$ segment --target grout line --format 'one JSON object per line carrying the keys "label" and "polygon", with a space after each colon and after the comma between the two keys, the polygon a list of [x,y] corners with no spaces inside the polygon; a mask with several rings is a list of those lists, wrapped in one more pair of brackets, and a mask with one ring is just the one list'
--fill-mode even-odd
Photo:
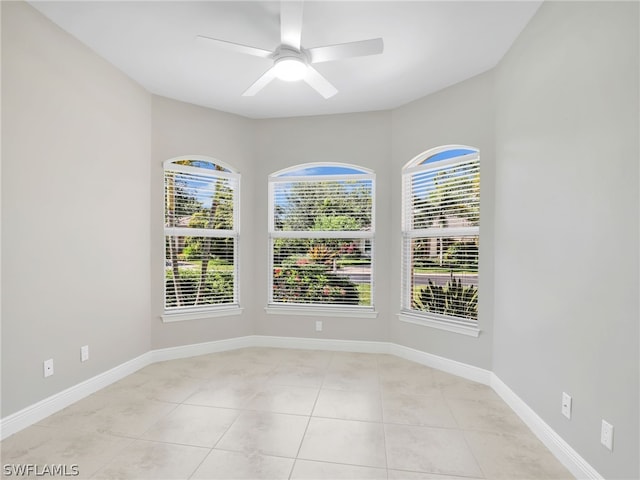
{"label": "grout line", "polygon": [[302,436],[291,471],[289,475],[289,480],[290,480],[294,470],[296,462],[298,461],[300,452],[308,430],[310,423],[311,419],[314,418],[313,414],[317,405],[318,400],[323,388],[324,382],[328,371],[333,359],[335,352],[332,352],[326,365],[322,368],[323,374],[321,382],[317,392],[315,400],[310,412],[305,430]]}
{"label": "grout line", "polygon": [[388,461],[386,431],[384,420],[384,404],[383,395],[382,380],[380,374],[380,357],[379,354],[376,358],[377,373],[379,386],[379,390],[380,410],[382,421],[383,447],[387,477],[388,479],[389,466]]}
{"label": "grout line", "polygon": [[[456,423],[456,427],[386,422],[384,414],[384,397],[386,393],[382,386],[381,354],[365,354],[375,359],[375,364],[382,421],[340,418],[313,415],[322,391],[337,391],[349,393],[354,390],[325,388],[327,377],[331,372],[354,371],[370,368],[370,364],[360,362],[356,356],[353,362],[340,351],[329,351],[328,360],[322,358],[319,365],[310,364],[304,366],[322,373],[322,379],[319,387],[300,385],[283,385],[269,383],[269,379],[279,367],[296,367],[295,359],[284,357],[276,363],[263,363],[247,361],[236,368],[249,371],[256,366],[267,368],[267,372],[257,377],[263,379],[256,383],[258,389],[268,389],[271,385],[305,389],[317,388],[315,399],[308,415],[264,410],[249,409],[250,402],[256,397],[257,392],[253,393],[248,400],[241,408],[189,403],[188,399],[208,384],[216,381],[216,377],[210,378],[189,377],[197,381],[198,388],[180,402],[160,400],[144,395],[140,398],[173,407],[161,415],[140,435],[134,435],[108,431],[85,430],[81,428],[69,429],[81,433],[87,433],[128,440],[125,447],[120,448],[103,463],[94,470],[93,476],[113,462],[132,442],[139,441],[150,443],[176,445],[209,450],[188,478],[192,477],[214,450],[245,453],[241,450],[231,450],[219,448],[220,442],[243,414],[250,412],[301,417],[307,417],[306,425],[294,458],[256,452],[260,456],[283,458],[293,460],[289,474],[290,480],[298,460],[339,465],[348,465],[382,470],[383,467],[309,459],[299,457],[312,418],[318,418],[383,425],[383,444],[387,477],[389,471],[386,425],[458,431],[462,433],[464,442],[483,477],[486,476],[467,437],[467,432],[481,432],[502,435],[506,433],[480,428],[463,428],[455,415],[450,402],[458,399],[469,400],[472,394],[450,397],[444,394],[444,386],[434,384],[434,388],[442,397],[450,414]],[[215,442],[213,447],[141,438],[159,423],[171,416],[180,405],[203,407],[237,412],[237,415]],[[162,368],[158,374],[140,373],[161,380],[175,377],[175,372],[163,372]],[[46,425],[39,422],[33,425],[59,431],[67,428],[63,425]],[[510,435],[536,436],[530,432],[505,432]],[[93,393],[99,395],[119,395],[119,392],[105,392],[101,389]],[[255,381],[237,378],[228,382],[242,384]],[[499,403],[508,406],[503,399],[488,399],[489,403]],[[427,397],[432,394],[404,393],[410,396]],[[369,393],[373,398],[375,390],[357,390],[363,393]],[[228,360],[241,360],[246,357],[228,358]],[[183,359],[166,360],[167,364]],[[414,472],[400,468],[394,470]],[[335,364],[338,360],[346,362]],[[410,360],[406,362],[420,364]],[[134,392],[138,387],[133,387]]]}
{"label": "grout line", "polygon": [[[317,392],[316,397],[310,412],[308,416],[307,424],[303,433],[296,455],[295,459],[296,461],[298,459],[302,445],[306,436],[309,426],[310,422],[313,417],[313,413],[316,407],[320,394],[321,394],[324,383],[328,369],[328,366],[323,369],[324,373]],[[333,353],[329,362],[327,363],[329,364],[331,363],[331,359],[333,359]],[[292,469],[290,477],[293,471],[293,466]],[[295,460],[293,464],[295,465]]]}

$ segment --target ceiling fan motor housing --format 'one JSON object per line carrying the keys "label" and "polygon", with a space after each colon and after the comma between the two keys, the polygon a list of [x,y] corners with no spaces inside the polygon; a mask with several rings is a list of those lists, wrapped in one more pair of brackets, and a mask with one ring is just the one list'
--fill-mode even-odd
{"label": "ceiling fan motor housing", "polygon": [[277,78],[287,81],[297,81],[303,79],[306,75],[308,68],[308,56],[302,51],[283,45],[278,48],[274,53],[273,57],[274,59],[274,73]]}

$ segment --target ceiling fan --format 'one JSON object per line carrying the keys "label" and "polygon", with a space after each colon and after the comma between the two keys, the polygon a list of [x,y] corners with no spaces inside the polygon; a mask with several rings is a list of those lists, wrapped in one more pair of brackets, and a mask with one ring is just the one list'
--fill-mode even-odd
{"label": "ceiling fan", "polygon": [[278,78],[287,81],[303,80],[326,99],[331,97],[337,93],[337,89],[311,65],[318,63],[340,60],[347,58],[379,54],[383,52],[383,38],[378,38],[306,49],[301,46],[303,2],[282,0],[280,13],[281,43],[273,52],[263,49],[200,35],[195,38],[199,40],[233,52],[247,54],[259,57],[273,59],[273,65],[244,92],[242,96],[254,96],[274,79]]}

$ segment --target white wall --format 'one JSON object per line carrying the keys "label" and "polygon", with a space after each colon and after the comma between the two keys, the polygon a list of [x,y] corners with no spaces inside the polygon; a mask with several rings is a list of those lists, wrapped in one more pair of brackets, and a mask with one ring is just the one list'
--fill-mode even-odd
{"label": "white wall", "polygon": [[[639,410],[638,249],[639,69],[638,2],[545,2],[497,69],[497,138],[495,196],[495,331],[493,368],[496,374],[606,478],[639,478]],[[615,426],[614,452],[610,452],[598,443],[602,417]],[[563,390],[573,396],[573,416],[570,422],[559,414]]]}
{"label": "white wall", "polygon": [[[151,211],[151,348],[158,348],[211,341],[252,334],[252,319],[255,313],[253,306],[255,269],[254,264],[255,237],[261,222],[256,221],[255,209],[253,209],[255,184],[259,179],[255,174],[254,139],[254,121],[235,115],[187,104],[155,95],[152,100]],[[162,323],[160,316],[163,312],[164,244],[163,228],[164,222],[164,193],[163,162],[168,159],[187,155],[205,155],[219,160],[235,168],[241,175],[241,200],[239,286],[242,307],[246,308],[241,316],[234,316],[169,323]]]}
{"label": "white wall", "polygon": [[401,171],[403,166],[417,155],[432,148],[444,145],[461,144],[477,148],[480,152],[481,178],[480,256],[479,275],[479,327],[482,333],[476,338],[403,322],[393,315],[389,318],[391,333],[390,340],[396,343],[491,370],[493,318],[493,266],[494,250],[493,246],[494,172],[494,125],[495,111],[493,95],[493,72],[488,72],[392,111],[392,167],[390,171],[391,204],[394,222],[389,226],[394,233],[392,240],[392,261],[390,289],[390,298],[396,313],[399,308],[401,278],[400,265],[401,237],[399,233],[401,228]]}
{"label": "white wall", "polygon": [[[150,95],[24,2],[1,2],[2,16],[2,322],[2,417],[124,362],[149,350],[149,215]],[[56,375],[44,379],[42,362],[53,357]],[[88,362],[80,363],[80,346],[89,344],[91,357]]]}

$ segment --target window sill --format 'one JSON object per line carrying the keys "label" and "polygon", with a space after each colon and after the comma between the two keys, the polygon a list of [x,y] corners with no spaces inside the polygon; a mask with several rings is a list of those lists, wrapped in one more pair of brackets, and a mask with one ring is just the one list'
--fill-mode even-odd
{"label": "window sill", "polygon": [[231,305],[229,306],[219,307],[212,309],[194,311],[174,312],[168,313],[166,312],[161,316],[163,323],[167,323],[184,321],[205,319],[218,317],[240,315],[243,311],[243,309],[237,305]]}
{"label": "window sill", "polygon": [[406,312],[402,312],[397,315],[401,321],[414,324],[433,328],[474,337],[478,337],[481,331],[476,327],[461,325],[432,317],[415,313]]}
{"label": "window sill", "polygon": [[371,308],[352,308],[310,307],[298,305],[294,306],[268,305],[265,309],[267,314],[287,315],[308,316],[338,317],[357,318],[377,318],[378,312]]}

